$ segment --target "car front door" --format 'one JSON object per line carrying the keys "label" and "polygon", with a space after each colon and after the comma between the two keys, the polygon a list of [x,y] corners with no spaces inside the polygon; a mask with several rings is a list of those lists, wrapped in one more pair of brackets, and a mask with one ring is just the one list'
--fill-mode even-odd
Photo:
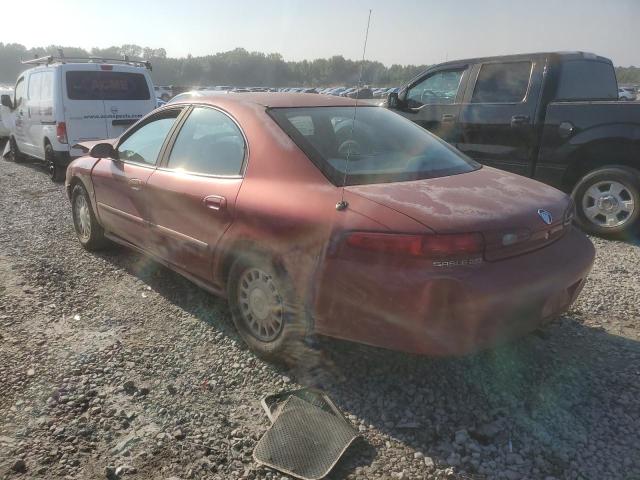
{"label": "car front door", "polygon": [[149,201],[146,190],[147,181],[155,169],[162,149],[181,111],[179,107],[157,112],[123,135],[116,145],[117,159],[101,159],[92,170],[92,177],[98,214],[102,224],[107,231],[143,249],[147,249],[150,243],[149,236],[150,232],[148,218]]}
{"label": "car front door", "polygon": [[176,267],[202,280],[211,281],[213,256],[218,242],[231,223],[234,215],[235,201],[241,185],[247,150],[245,138],[237,123],[226,113],[211,107],[196,106],[189,113],[180,128],[171,147],[166,149],[161,166],[150,177],[147,186],[147,191],[152,208],[150,215],[154,252]]}
{"label": "car front door", "polygon": [[18,148],[21,152],[28,153],[29,149],[28,132],[28,125],[26,121],[27,115],[27,98],[26,91],[27,89],[24,75],[17,80],[14,92],[13,112],[14,120],[14,135]]}
{"label": "car front door", "polygon": [[429,72],[423,77],[411,83],[407,88],[402,107],[397,112],[452,144],[456,144],[459,138],[458,119],[460,111],[460,106],[464,93],[468,70],[466,64],[457,66],[447,66],[447,68]]}
{"label": "car front door", "polygon": [[462,137],[457,146],[460,150],[479,162],[485,164],[523,175],[531,176],[536,143],[535,119],[544,67],[542,62],[526,60],[509,62],[494,62],[475,65],[470,76],[476,79],[474,89],[468,88],[460,118]]}

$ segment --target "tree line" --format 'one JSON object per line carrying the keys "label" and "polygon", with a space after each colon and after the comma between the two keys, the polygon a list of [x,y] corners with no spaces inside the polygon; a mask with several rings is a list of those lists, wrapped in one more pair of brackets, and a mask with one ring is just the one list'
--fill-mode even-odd
{"label": "tree line", "polygon": [[[64,54],[68,57],[85,57],[96,56],[110,58],[121,58],[125,55],[132,59],[150,60],[153,66],[152,77],[156,85],[205,86],[221,85],[242,86],[315,86],[356,85],[362,68],[362,83],[375,86],[400,86],[428,67],[425,65],[392,65],[388,67],[379,62],[366,61],[362,67],[361,62],[347,59],[339,55],[314,60],[286,61],[278,53],[266,54],[259,52],[250,52],[242,48],[210,55],[195,57],[190,55],[180,58],[168,58],[164,48],[156,49],[130,44],[105,48],[93,48],[89,51],[75,47],[63,47]],[[57,55],[60,46],[53,45],[28,49],[23,45],[15,43],[0,43],[0,83],[13,84],[19,73],[26,68],[20,61],[52,54]],[[620,84],[640,84],[640,67],[617,67],[616,70]]]}
{"label": "tree line", "polygon": [[[210,55],[195,57],[190,55],[180,58],[167,57],[165,50],[126,44],[119,47],[93,48],[89,51],[74,47],[63,47],[65,57],[93,57],[122,58],[125,54],[131,59],[140,59],[152,61],[152,77],[156,85],[212,86],[217,85],[248,86],[316,86],[353,85],[358,82],[362,64],[339,55],[313,60],[285,61],[280,54],[272,53],[250,52],[242,48]],[[57,56],[59,47],[55,45],[28,49],[23,45],[15,43],[0,44],[0,82],[10,84],[14,83],[19,73],[26,68],[20,61],[52,54]],[[379,62],[365,61],[362,76],[363,83],[378,86],[395,86],[400,85],[425,69],[427,65],[393,65],[388,67]]]}

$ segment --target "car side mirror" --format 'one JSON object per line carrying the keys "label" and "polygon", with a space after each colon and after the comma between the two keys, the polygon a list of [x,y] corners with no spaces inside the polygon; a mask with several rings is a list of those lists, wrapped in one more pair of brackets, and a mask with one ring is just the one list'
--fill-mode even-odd
{"label": "car side mirror", "polygon": [[6,94],[2,94],[0,97],[0,103],[4,106],[10,108],[8,109],[13,109],[13,103],[10,95]]}
{"label": "car side mirror", "polygon": [[105,142],[104,142],[93,145],[88,153],[91,157],[100,159],[104,158],[108,158],[117,159],[117,152],[111,143]]}

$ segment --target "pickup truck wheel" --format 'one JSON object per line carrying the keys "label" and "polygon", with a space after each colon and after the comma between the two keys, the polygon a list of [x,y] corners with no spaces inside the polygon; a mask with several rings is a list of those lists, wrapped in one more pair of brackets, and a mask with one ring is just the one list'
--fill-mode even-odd
{"label": "pickup truck wheel", "polygon": [[57,163],[54,152],[53,147],[48,142],[45,146],[45,158],[49,175],[52,180],[53,181],[58,183],[64,181],[66,176],[66,169]]}
{"label": "pickup truck wheel", "polygon": [[264,255],[250,253],[235,260],[230,270],[228,282],[229,303],[234,324],[239,334],[250,348],[261,357],[286,363],[295,363],[304,351],[304,342],[309,330],[309,323],[300,302],[297,298],[291,283],[286,273],[279,272]]}
{"label": "pickup truck wheel", "polygon": [[101,249],[108,245],[108,241],[104,235],[104,230],[95,217],[91,206],[91,202],[88,194],[85,188],[82,184],[78,184],[73,188],[71,199],[73,223],[77,237],[81,245],[87,250],[92,251]]}
{"label": "pickup truck wheel", "polygon": [[573,196],[576,206],[576,215],[578,223],[585,231],[606,237],[622,237],[630,233],[637,227],[640,216],[640,172],[626,167],[608,167],[591,172],[580,180],[573,192]]}

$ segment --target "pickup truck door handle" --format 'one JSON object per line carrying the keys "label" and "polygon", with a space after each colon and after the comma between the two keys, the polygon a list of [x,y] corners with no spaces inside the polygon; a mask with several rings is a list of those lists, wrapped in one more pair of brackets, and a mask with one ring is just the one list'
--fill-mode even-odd
{"label": "pickup truck door handle", "polygon": [[136,178],[132,178],[128,180],[128,183],[131,189],[136,190],[136,191],[141,190],[143,183],[141,179]]}
{"label": "pickup truck door handle", "polygon": [[223,210],[226,206],[226,198],[221,196],[216,195],[212,195],[204,198],[203,203],[205,207],[212,210],[217,211]]}
{"label": "pickup truck door handle", "polygon": [[528,124],[530,119],[528,116],[524,115],[514,115],[511,119],[510,123],[511,127],[515,127],[524,125]]}
{"label": "pickup truck door handle", "polygon": [[443,114],[441,118],[442,123],[454,123],[456,119],[456,115],[452,114]]}

